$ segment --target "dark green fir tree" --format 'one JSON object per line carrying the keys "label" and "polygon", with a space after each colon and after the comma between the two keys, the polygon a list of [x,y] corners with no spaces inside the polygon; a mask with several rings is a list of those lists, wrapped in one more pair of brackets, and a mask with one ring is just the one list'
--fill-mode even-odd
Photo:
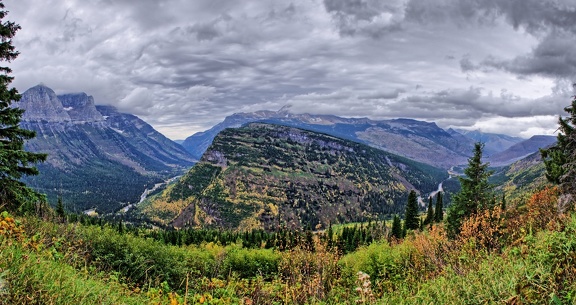
{"label": "dark green fir tree", "polygon": [[391,233],[391,237],[398,239],[400,239],[403,237],[402,226],[400,217],[396,214],[395,214],[393,219]]}
{"label": "dark green fir tree", "polygon": [[63,221],[65,218],[65,212],[63,203],[61,195],[57,197],[59,198],[58,199],[56,209],[56,214],[60,221]]}
{"label": "dark green fir tree", "polygon": [[444,217],[443,210],[443,201],[442,192],[438,192],[436,196],[436,200],[435,207],[434,212],[435,210],[434,219],[437,224],[438,223],[442,222]]}
{"label": "dark green fir tree", "polygon": [[[0,208],[26,213],[38,210],[38,203],[45,203],[44,197],[31,189],[21,182],[20,178],[26,175],[38,175],[37,169],[30,165],[45,160],[47,155],[28,152],[24,150],[24,142],[35,137],[35,132],[20,128],[19,124],[24,110],[12,106],[12,103],[19,100],[20,96],[15,88],[8,88],[13,79],[9,74],[13,71],[8,67],[0,65],[0,194]],[[0,1],[0,61],[9,62],[15,59],[19,54],[12,44],[13,39],[20,26],[11,21],[3,21],[7,14],[4,4]]]}
{"label": "dark green fir tree", "polygon": [[434,211],[432,195],[431,197],[430,195],[427,210],[427,214],[425,219],[423,223],[423,226],[429,225],[431,226],[434,221],[434,215],[435,217]]}
{"label": "dark green fir tree", "polygon": [[415,230],[419,229],[419,225],[420,223],[418,215],[418,201],[416,192],[413,190],[411,190],[408,197],[408,200],[405,211],[405,218],[404,225],[407,230]]}
{"label": "dark green fir tree", "polygon": [[541,150],[541,154],[543,158],[546,169],[546,176],[549,181],[560,186],[562,194],[559,207],[561,211],[568,209],[573,208],[576,200],[576,134],[575,130],[576,124],[576,95],[572,100],[571,104],[563,109],[570,115],[564,118],[559,117],[559,131],[556,144],[548,149]]}
{"label": "dark green fir tree", "polygon": [[487,180],[493,172],[488,170],[489,163],[482,163],[482,159],[483,143],[476,143],[474,149],[474,155],[468,161],[468,166],[464,171],[466,177],[460,177],[461,189],[454,197],[453,202],[447,213],[446,224],[448,236],[454,238],[459,234],[463,220],[476,213],[480,210],[490,206],[493,198],[492,191],[492,187]]}

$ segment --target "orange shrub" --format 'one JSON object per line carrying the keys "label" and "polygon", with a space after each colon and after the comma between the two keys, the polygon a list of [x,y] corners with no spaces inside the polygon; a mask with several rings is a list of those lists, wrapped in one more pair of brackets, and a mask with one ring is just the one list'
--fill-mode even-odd
{"label": "orange shrub", "polygon": [[4,212],[0,213],[0,242],[4,237],[9,244],[14,240],[21,241],[24,235],[24,232],[21,226],[14,218],[10,216],[8,212],[4,211]]}
{"label": "orange shrub", "polygon": [[489,251],[498,250],[502,247],[502,239],[505,234],[505,224],[503,216],[504,216],[502,209],[499,206],[491,209],[486,209],[481,211],[467,219],[463,222],[460,235],[461,241],[466,242],[473,241],[477,248],[484,248]]}
{"label": "orange shrub", "polygon": [[528,199],[524,205],[519,205],[507,212],[506,235],[513,243],[519,243],[528,232],[534,233],[546,229],[554,230],[559,228],[566,216],[559,213],[557,206],[559,191],[557,187],[548,187],[535,193]]}

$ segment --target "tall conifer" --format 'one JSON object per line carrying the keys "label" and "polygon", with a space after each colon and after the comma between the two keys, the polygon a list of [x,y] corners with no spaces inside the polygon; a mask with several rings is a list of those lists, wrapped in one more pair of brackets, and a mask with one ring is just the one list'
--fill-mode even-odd
{"label": "tall conifer", "polygon": [[[28,152],[24,151],[24,142],[35,137],[35,132],[20,128],[19,124],[24,110],[14,107],[12,103],[19,100],[20,96],[15,88],[8,88],[14,77],[8,76],[12,71],[9,67],[3,66],[0,70],[0,193],[0,206],[13,210],[17,209],[23,212],[35,211],[35,203],[44,201],[44,197],[34,191],[21,182],[20,178],[25,175],[38,175],[37,169],[29,165],[46,160],[46,155]],[[0,1],[0,61],[9,62],[15,59],[19,54],[12,44],[15,33],[20,29],[19,25],[9,21],[3,21],[7,14],[4,4]]]}
{"label": "tall conifer", "polygon": [[435,212],[434,219],[436,223],[442,222],[444,217],[443,212],[443,201],[442,192],[438,192],[436,196]]}
{"label": "tall conifer", "polygon": [[476,213],[476,212],[489,206],[493,197],[488,179],[493,172],[488,170],[489,163],[482,163],[482,151],[485,144],[479,143],[475,143],[474,154],[468,161],[468,166],[464,171],[466,177],[460,177],[461,189],[454,197],[453,203],[448,210],[447,220],[446,218],[448,235],[453,238],[460,232],[461,225],[463,220]]}
{"label": "tall conifer", "polygon": [[562,206],[559,206],[560,210],[573,207],[576,200],[576,134],[575,130],[576,126],[576,96],[574,96],[571,104],[563,109],[570,115],[564,118],[559,117],[559,131],[556,144],[548,149],[541,150],[541,154],[543,158],[546,169],[546,177],[551,182],[559,185],[563,195],[559,202]]}
{"label": "tall conifer", "polygon": [[391,237],[393,237],[397,239],[401,239],[403,237],[402,230],[402,226],[400,218],[397,214],[395,214],[393,220],[391,232]]}
{"label": "tall conifer", "polygon": [[418,216],[418,204],[417,195],[415,191],[411,190],[408,197],[408,200],[405,211],[405,220],[404,225],[407,230],[414,230],[418,229],[420,224]]}
{"label": "tall conifer", "polygon": [[435,214],[434,215],[433,200],[431,195],[429,198],[429,200],[427,210],[427,214],[425,219],[423,223],[424,227],[426,225],[430,225],[434,222],[434,218]]}

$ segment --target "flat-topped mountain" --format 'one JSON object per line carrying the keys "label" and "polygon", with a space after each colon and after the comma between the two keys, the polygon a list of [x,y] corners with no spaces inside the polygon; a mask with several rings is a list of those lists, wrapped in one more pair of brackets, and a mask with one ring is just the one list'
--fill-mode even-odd
{"label": "flat-topped mountain", "polygon": [[125,203],[137,201],[147,186],[185,169],[192,165],[195,161],[182,147],[163,136],[146,123],[135,116],[118,112],[115,108],[95,105],[92,97],[84,93],[70,94],[58,96],[49,87],[38,85],[24,92],[21,99],[15,106],[25,109],[21,124],[23,128],[36,131],[37,136],[26,143],[26,149],[35,152],[49,153],[47,161],[39,165],[40,175],[27,178],[27,182],[33,187],[48,195],[49,200],[54,203],[58,194],[62,195],[63,201],[69,210],[82,210],[90,208],[96,208],[101,211],[108,212],[118,209]]}
{"label": "flat-topped mountain", "polygon": [[224,227],[246,230],[256,228],[273,229],[283,226],[294,228],[313,227],[325,227],[329,224],[379,218],[403,211],[409,190],[414,189],[424,192],[436,190],[439,183],[448,177],[447,171],[420,163],[359,143],[324,134],[292,127],[259,123],[252,123],[240,128],[228,128],[218,134],[199,162],[176,183],[168,187],[164,192],[138,207],[139,211],[152,220],[164,224],[170,223],[177,227],[194,226]]}
{"label": "flat-topped mountain", "polygon": [[259,111],[251,113],[239,113],[226,117],[224,121],[204,132],[197,133],[187,138],[182,144],[193,156],[200,158],[217,134],[226,128],[236,128],[251,122],[262,122],[295,127],[321,132],[342,138],[359,142],[424,163],[439,167],[446,168],[459,164],[465,164],[471,153],[474,141],[460,134],[454,135],[440,128],[436,124],[409,119],[382,120],[378,121],[365,118],[345,118],[329,115],[295,114],[282,110],[277,112],[273,111]]}
{"label": "flat-topped mountain", "polygon": [[85,93],[75,93],[71,94],[58,95],[58,98],[61,102],[64,108],[67,112],[70,117],[73,121],[86,122],[96,122],[105,120],[101,113],[96,109],[93,97],[89,96]]}

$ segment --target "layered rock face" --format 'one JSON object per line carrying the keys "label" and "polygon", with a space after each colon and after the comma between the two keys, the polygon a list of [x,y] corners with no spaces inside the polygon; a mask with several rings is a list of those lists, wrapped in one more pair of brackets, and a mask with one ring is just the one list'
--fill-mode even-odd
{"label": "layered rock face", "polygon": [[73,120],[79,122],[95,122],[102,121],[105,119],[99,111],[96,108],[93,97],[89,96],[85,93],[77,93],[73,94],[58,95],[58,98],[62,103],[63,106],[71,118]]}

